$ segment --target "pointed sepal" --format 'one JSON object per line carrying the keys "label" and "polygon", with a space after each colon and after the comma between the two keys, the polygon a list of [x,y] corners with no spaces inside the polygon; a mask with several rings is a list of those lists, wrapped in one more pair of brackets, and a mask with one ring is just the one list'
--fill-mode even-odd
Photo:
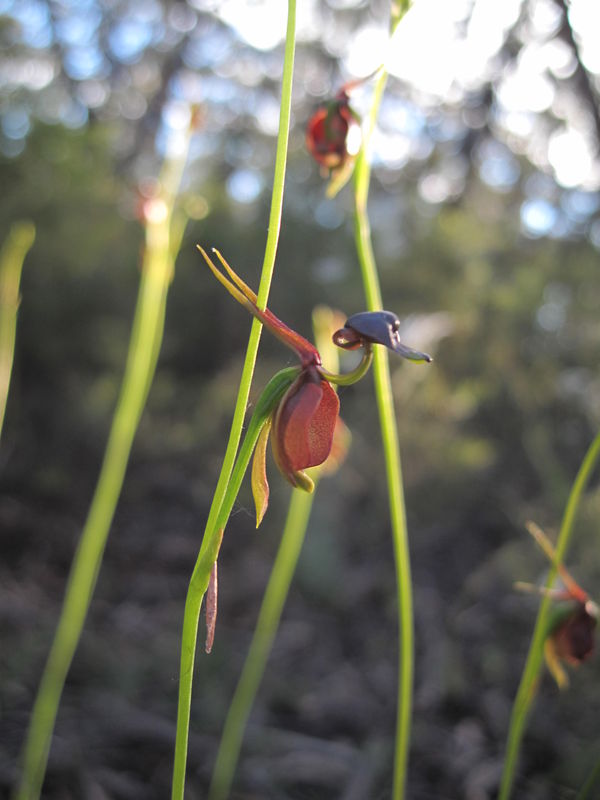
{"label": "pointed sepal", "polygon": [[219,251],[212,248],[226,275],[217,267],[203,248],[198,244],[197,247],[213,274],[232,296],[254,316],[261,321],[266,328],[281,341],[296,352],[303,366],[320,365],[321,359],[317,349],[306,339],[288,326],[268,309],[259,309],[257,296],[253,291],[237,274],[224,258]]}
{"label": "pointed sepal", "polygon": [[254,452],[251,473],[251,483],[256,512],[256,529],[260,526],[268,507],[269,497],[270,492],[266,472],[266,453],[267,445],[271,428],[271,418],[264,425],[259,435]]}

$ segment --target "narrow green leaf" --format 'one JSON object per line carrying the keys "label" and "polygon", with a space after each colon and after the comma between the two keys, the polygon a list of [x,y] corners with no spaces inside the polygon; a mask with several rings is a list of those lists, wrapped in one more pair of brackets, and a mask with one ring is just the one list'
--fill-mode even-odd
{"label": "narrow green leaf", "polygon": [[[251,330],[228,442],[222,467],[213,498],[200,552],[190,580],[185,605],[181,646],[180,674],[176,737],[171,796],[172,800],[183,800],[184,794],[195,654],[200,611],[205,590],[205,567],[206,555],[217,549],[218,531],[217,518],[224,515],[223,508],[233,476],[234,465],[242,432],[243,424],[259,343],[262,324],[255,317]],[[265,308],[273,273],[282,215],[284,183],[291,114],[291,99],[295,44],[296,0],[288,0],[288,11],[279,126],[268,233],[257,300],[258,308]]]}
{"label": "narrow green leaf", "polygon": [[35,228],[32,222],[26,221],[14,223],[0,253],[0,435],[2,430],[13,362],[15,346],[17,313],[19,305],[19,287],[23,263],[26,256],[35,239]]}

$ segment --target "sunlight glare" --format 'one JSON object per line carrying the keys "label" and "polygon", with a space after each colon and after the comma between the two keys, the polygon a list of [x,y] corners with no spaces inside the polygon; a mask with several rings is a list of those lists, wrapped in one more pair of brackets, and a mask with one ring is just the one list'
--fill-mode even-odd
{"label": "sunlight glare", "polygon": [[600,181],[600,168],[588,141],[580,132],[572,129],[564,129],[553,134],[550,139],[548,147],[548,159],[555,172],[556,181],[565,187],[573,187],[579,185],[597,189]]}

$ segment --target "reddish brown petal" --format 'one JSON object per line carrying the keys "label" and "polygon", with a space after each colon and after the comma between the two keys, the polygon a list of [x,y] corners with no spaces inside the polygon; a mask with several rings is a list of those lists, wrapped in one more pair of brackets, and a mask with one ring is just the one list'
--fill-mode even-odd
{"label": "reddish brown petal", "polygon": [[340,107],[337,103],[333,108],[329,107],[319,108],[308,123],[306,138],[307,148],[317,162],[331,168],[339,167],[347,157],[346,143],[349,127],[348,121],[340,112]]}
{"label": "reddish brown petal", "polygon": [[591,655],[594,645],[594,631],[597,621],[582,606],[577,609],[556,629],[552,635],[558,657],[571,664],[576,665],[587,659]]}
{"label": "reddish brown petal", "polygon": [[310,373],[305,372],[299,378],[284,398],[275,418],[272,440],[273,450],[276,462],[283,473],[295,485],[294,474],[309,467],[316,466],[324,462],[331,450],[334,431],[339,410],[339,400],[336,393],[327,381],[322,380]]}

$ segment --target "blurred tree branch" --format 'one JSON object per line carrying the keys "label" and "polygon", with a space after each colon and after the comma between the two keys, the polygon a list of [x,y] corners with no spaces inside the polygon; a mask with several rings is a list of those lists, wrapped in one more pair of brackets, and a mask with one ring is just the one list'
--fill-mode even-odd
{"label": "blurred tree branch", "polygon": [[569,19],[569,10],[570,4],[565,0],[553,0],[554,4],[560,9],[562,17],[561,25],[558,31],[557,36],[568,45],[576,61],[576,66],[573,78],[575,87],[586,104],[594,124],[597,150],[600,150],[600,100],[597,95],[592,79],[582,60],[578,43]]}

